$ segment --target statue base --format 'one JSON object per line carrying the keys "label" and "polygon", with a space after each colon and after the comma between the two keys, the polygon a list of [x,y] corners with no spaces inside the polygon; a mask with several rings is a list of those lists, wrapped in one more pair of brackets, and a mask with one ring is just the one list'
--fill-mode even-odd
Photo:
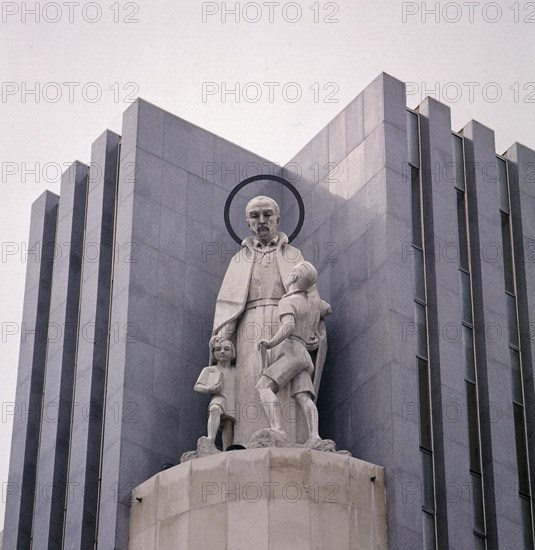
{"label": "statue base", "polygon": [[301,448],[270,447],[223,452],[189,461],[159,473],[134,489],[131,508],[129,550],[160,550],[209,548],[213,550],[239,550],[283,548],[312,549],[334,548],[338,550],[361,549],[387,550],[384,471],[381,467],[347,456]]}
{"label": "statue base", "polygon": [[182,454],[180,460],[180,464],[196,458],[200,458],[208,456],[222,452],[222,451],[218,449],[213,441],[205,436],[203,436],[198,439],[197,444],[197,449],[194,451],[188,451]]}
{"label": "statue base", "polygon": [[351,452],[344,450],[337,451],[335,442],[330,439],[310,438],[303,444],[289,442],[287,436],[279,431],[268,428],[260,430],[254,433],[246,448],[250,449],[275,447],[280,448],[303,448],[312,450],[316,450],[324,452],[330,452],[344,455],[351,456]]}
{"label": "statue base", "polygon": [[[290,442],[286,434],[270,428],[266,428],[255,432],[245,448],[249,449],[268,448],[274,447],[279,448],[302,448],[327,452],[335,453],[347,456],[351,456],[350,452],[346,450],[337,450],[335,442],[331,439],[309,438],[304,444],[294,443]],[[216,447],[215,443],[206,436],[202,436],[197,440],[197,450],[184,452],[180,459],[180,464],[193,459],[199,458],[223,452]]]}

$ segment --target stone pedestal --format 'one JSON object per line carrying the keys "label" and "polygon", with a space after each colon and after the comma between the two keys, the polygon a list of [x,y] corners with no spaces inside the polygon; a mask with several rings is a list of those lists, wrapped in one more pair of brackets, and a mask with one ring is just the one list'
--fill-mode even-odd
{"label": "stone pedestal", "polygon": [[216,550],[276,550],[344,549],[387,550],[384,468],[347,456],[305,449],[265,448],[233,451],[192,460],[159,473],[138,486],[133,492],[131,505],[129,550],[211,549]]}

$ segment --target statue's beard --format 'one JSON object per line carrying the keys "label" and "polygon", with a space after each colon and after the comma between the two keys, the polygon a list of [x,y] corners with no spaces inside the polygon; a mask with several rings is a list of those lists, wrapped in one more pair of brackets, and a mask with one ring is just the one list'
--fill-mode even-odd
{"label": "statue's beard", "polygon": [[256,231],[257,237],[258,237],[263,240],[267,240],[272,238],[273,237],[274,237],[276,231],[275,230],[271,231],[269,227],[265,226],[263,226],[257,228],[257,233]]}

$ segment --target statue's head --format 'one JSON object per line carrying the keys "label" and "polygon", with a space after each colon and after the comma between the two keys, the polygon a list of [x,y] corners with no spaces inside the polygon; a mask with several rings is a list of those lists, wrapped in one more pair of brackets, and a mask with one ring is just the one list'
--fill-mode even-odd
{"label": "statue's head", "polygon": [[211,362],[213,363],[229,361],[233,361],[236,357],[235,348],[231,341],[221,336],[217,336],[212,338],[210,342],[210,350]]}
{"label": "statue's head", "polygon": [[294,283],[296,288],[300,290],[307,290],[315,284],[317,279],[317,271],[311,263],[307,261],[302,261],[295,265],[288,277],[287,283],[290,285]]}
{"label": "statue's head", "polygon": [[249,201],[246,207],[246,220],[248,225],[255,236],[261,241],[266,244],[275,236],[280,219],[280,209],[276,201],[269,197],[263,196],[258,196]]}

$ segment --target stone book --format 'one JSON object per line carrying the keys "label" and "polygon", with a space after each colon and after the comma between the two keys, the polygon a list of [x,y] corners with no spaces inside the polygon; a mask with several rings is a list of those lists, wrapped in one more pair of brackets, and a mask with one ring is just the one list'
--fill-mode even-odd
{"label": "stone book", "polygon": [[205,391],[209,390],[217,385],[222,380],[223,374],[213,367],[209,366],[204,368],[201,372],[197,381],[195,387],[198,390],[204,389]]}

